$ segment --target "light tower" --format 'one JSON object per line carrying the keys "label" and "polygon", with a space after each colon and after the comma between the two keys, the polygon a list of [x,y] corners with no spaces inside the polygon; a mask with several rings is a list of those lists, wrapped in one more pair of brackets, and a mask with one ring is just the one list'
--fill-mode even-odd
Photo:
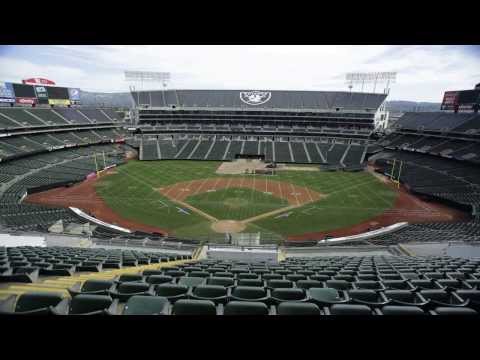
{"label": "light tower", "polygon": [[[129,86],[131,92],[135,92],[135,85],[140,84],[140,91],[144,90],[144,82],[161,84],[165,90],[171,78],[171,74],[167,72],[158,72],[136,71],[125,71],[125,81],[134,84]],[[137,107],[141,106],[140,101],[140,95],[137,90]],[[152,106],[151,92],[150,94],[149,106]]]}
{"label": "light tower", "polygon": [[363,92],[365,84],[373,84],[373,93],[375,93],[376,89],[378,83],[382,83],[386,84],[383,93],[388,94],[390,88],[390,84],[395,82],[397,73],[395,72],[372,72],[368,73],[346,73],[346,82],[351,92],[352,87],[356,84],[362,84],[361,92]]}

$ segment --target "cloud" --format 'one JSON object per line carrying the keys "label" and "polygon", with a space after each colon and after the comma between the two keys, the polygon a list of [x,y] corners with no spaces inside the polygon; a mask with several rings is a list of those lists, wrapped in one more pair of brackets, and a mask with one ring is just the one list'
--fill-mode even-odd
{"label": "cloud", "polygon": [[[348,72],[398,71],[398,81],[393,86],[389,97],[393,100],[441,101],[443,92],[450,89],[467,89],[479,82],[480,52],[478,47],[454,46],[253,46],[246,45],[238,46],[203,45],[129,46],[125,45],[105,46],[20,46],[0,48],[0,80],[17,81],[27,77],[44,76],[55,81],[60,85],[76,87],[92,91],[127,91],[128,85],[123,78],[123,70],[167,71],[172,73],[171,87],[198,89],[206,88],[227,89],[281,89],[304,90],[348,90],[343,76]],[[148,83],[145,88],[154,86]]]}

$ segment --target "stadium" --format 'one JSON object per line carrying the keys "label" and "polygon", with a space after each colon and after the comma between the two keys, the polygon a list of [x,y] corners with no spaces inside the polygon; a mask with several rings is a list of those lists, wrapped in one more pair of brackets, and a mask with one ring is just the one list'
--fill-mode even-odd
{"label": "stadium", "polygon": [[[471,90],[447,91],[439,111],[405,112],[395,118],[388,109],[388,88],[375,92],[351,91],[236,90],[194,89],[130,90],[130,105],[124,108],[83,104],[79,88],[60,87],[50,80],[34,78],[15,83],[0,82],[0,285],[0,314],[87,315],[205,315],[477,315],[480,310],[480,225],[479,218],[480,192],[480,87]],[[380,73],[390,80],[392,73]],[[153,76],[144,72],[136,76]]]}

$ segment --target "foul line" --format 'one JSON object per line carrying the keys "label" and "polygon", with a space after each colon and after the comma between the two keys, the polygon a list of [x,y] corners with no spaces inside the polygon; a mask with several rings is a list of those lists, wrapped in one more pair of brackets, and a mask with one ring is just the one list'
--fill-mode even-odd
{"label": "foul line", "polygon": [[171,200],[174,202],[193,211],[194,212],[209,220],[215,222],[219,221],[218,219],[197,208],[191,205],[180,200]]}
{"label": "foul line", "polygon": [[301,205],[293,205],[286,207],[278,209],[268,212],[262,214],[243,220],[241,220],[242,223],[247,224],[261,219],[275,215],[281,213],[297,208],[303,206],[303,205],[299,204]]}

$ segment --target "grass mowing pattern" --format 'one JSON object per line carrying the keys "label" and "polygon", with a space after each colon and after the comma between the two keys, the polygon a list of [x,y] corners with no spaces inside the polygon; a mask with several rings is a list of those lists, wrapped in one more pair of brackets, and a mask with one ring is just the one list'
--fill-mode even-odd
{"label": "grass mowing pattern", "polygon": [[243,220],[249,218],[284,207],[288,206],[288,201],[251,189],[231,187],[233,188],[218,190],[214,192],[207,192],[191,196],[186,199],[187,203],[211,215],[220,220]]}
{"label": "grass mowing pattern", "polygon": [[[97,184],[97,192],[114,211],[126,218],[170,230],[179,237],[190,237],[207,236],[213,233],[208,220],[194,213],[186,215],[178,211],[177,205],[159,193],[156,189],[184,181],[221,177],[246,177],[242,175],[222,175],[214,174],[221,162],[174,160],[170,161],[132,161],[117,168],[117,173],[101,179]],[[292,171],[278,171],[275,177],[256,175],[260,179],[268,178],[310,188],[318,192],[329,195],[326,198],[314,203],[310,203],[291,211],[289,216],[278,218],[274,216],[260,220],[248,226],[245,232],[253,231],[263,231],[287,236],[319,231],[326,231],[354,225],[382,213],[393,206],[396,196],[396,192],[368,173]],[[254,214],[265,212],[261,210],[262,202],[258,204],[248,201]],[[208,202],[215,193],[222,195],[222,191],[203,194],[202,200]],[[242,189],[249,193],[246,199],[258,191]],[[240,216],[240,208],[229,216]],[[221,207],[215,207],[213,213],[221,213]],[[230,211],[224,206],[224,212]],[[263,198],[263,203],[267,204]]]}

